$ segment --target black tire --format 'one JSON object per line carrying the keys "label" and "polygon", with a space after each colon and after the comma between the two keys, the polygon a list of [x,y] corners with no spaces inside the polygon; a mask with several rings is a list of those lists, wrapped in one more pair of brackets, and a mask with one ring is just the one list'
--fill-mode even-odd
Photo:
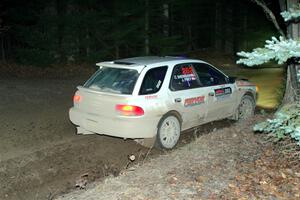
{"label": "black tire", "polygon": [[255,101],[253,97],[249,95],[244,95],[241,100],[241,101],[239,105],[236,112],[236,118],[238,121],[245,120],[246,120],[254,116],[255,106],[256,105]]}
{"label": "black tire", "polygon": [[157,134],[156,138],[155,145],[156,148],[169,150],[174,148],[177,144],[179,140],[181,131],[181,122],[177,116],[171,113],[169,114],[164,115],[158,124]]}

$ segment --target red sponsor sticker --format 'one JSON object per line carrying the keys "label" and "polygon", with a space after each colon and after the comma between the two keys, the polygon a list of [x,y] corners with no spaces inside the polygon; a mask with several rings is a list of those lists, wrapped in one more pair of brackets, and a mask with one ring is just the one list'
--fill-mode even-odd
{"label": "red sponsor sticker", "polygon": [[158,96],[156,95],[151,95],[149,96],[145,96],[145,99],[149,100],[158,98]]}
{"label": "red sponsor sticker", "polygon": [[216,89],[215,92],[217,94],[223,94],[224,92],[224,90],[222,89]]}
{"label": "red sponsor sticker", "polygon": [[200,96],[196,97],[185,99],[184,105],[185,107],[190,106],[198,105],[204,103],[205,97],[206,96]]}

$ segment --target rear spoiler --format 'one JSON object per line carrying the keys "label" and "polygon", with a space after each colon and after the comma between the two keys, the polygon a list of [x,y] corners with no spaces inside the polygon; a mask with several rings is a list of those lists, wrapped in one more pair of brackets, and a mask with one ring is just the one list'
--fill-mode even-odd
{"label": "rear spoiler", "polygon": [[100,66],[115,68],[129,69],[133,69],[138,71],[139,74],[143,69],[146,66],[142,65],[132,64],[131,65],[118,63],[119,62],[114,63],[116,62],[98,62],[100,63],[96,63],[96,66],[102,67]]}

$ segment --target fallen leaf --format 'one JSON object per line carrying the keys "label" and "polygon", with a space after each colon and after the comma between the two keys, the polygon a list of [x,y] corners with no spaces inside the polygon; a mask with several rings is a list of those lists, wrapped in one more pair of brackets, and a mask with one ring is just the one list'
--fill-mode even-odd
{"label": "fallen leaf", "polygon": [[168,181],[168,183],[172,185],[176,185],[178,178],[174,177],[171,177]]}
{"label": "fallen leaf", "polygon": [[287,178],[285,174],[282,172],[281,173],[282,178],[286,179]]}
{"label": "fallen leaf", "polygon": [[262,185],[264,185],[268,183],[265,181],[262,181],[258,182]]}
{"label": "fallen leaf", "polygon": [[198,176],[195,178],[196,182],[200,182],[200,183],[204,181],[205,178],[202,176]]}

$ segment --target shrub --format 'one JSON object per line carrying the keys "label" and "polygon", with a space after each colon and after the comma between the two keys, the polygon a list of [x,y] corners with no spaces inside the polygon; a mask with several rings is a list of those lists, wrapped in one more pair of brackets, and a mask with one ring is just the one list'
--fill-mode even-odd
{"label": "shrub", "polygon": [[274,137],[277,141],[284,139],[288,137],[292,138],[297,144],[299,147],[300,145],[300,104],[294,104],[288,104],[284,106],[275,113],[274,119],[268,119],[267,121],[259,123],[254,126],[254,131],[260,132],[267,133]]}

